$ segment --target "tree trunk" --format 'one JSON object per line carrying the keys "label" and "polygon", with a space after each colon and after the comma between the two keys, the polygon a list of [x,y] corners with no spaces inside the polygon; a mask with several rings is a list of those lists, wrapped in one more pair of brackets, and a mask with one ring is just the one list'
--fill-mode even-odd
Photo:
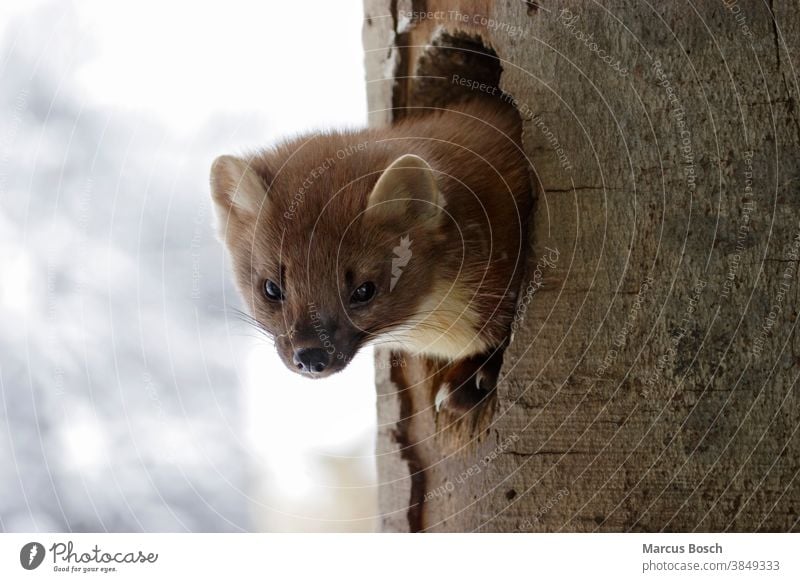
{"label": "tree trunk", "polygon": [[604,6],[581,2],[487,2],[367,0],[364,29],[371,124],[391,123],[415,105],[444,105],[464,94],[498,87],[516,106],[523,121],[525,148],[538,177],[526,277],[521,290],[517,324],[494,398],[479,416],[456,422],[432,409],[431,362],[379,352],[376,356],[379,422],[378,457],[382,527],[386,531],[797,531],[800,506],[800,403],[796,386],[800,365],[800,340],[797,333],[800,239],[800,129],[797,80],[800,16],[786,1],[760,3],[739,1],[644,4],[618,0]]}

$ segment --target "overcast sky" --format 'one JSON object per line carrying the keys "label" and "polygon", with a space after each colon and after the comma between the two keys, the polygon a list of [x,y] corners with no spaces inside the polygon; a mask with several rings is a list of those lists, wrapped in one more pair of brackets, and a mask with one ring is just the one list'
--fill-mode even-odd
{"label": "overcast sky", "polygon": [[231,307],[241,307],[221,245],[215,238],[206,176],[213,157],[269,144],[280,135],[315,128],[364,125],[366,114],[361,42],[361,1],[304,3],[302,14],[286,2],[94,2],[3,2],[0,13],[0,401],[0,531],[230,531],[260,529],[369,529],[371,520],[349,521],[374,514],[373,471],[374,393],[371,354],[365,354],[342,374],[322,382],[309,382],[285,370],[272,349],[232,315]]}

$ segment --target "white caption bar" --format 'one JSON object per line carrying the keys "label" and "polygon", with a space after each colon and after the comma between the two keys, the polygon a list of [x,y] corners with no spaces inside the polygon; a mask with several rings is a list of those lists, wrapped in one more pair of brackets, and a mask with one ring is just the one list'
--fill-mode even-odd
{"label": "white caption bar", "polygon": [[731,581],[768,580],[800,580],[800,536],[787,534],[398,534],[0,534],[0,580],[80,580],[149,581],[186,579],[257,580],[345,580],[352,582],[446,580],[450,581],[527,580],[708,580]]}

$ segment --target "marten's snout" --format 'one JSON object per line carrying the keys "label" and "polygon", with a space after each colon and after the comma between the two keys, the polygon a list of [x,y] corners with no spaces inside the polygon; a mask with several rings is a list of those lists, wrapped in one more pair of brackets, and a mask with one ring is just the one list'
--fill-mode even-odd
{"label": "marten's snout", "polygon": [[319,348],[301,348],[296,350],[293,355],[293,362],[301,373],[312,375],[322,374],[330,365],[331,361],[331,356],[326,350]]}
{"label": "marten's snout", "polygon": [[287,368],[306,377],[315,379],[327,377],[344,369],[352,358],[357,347],[356,338],[347,328],[339,324],[334,317],[326,317],[315,311],[313,316],[306,318],[300,317],[295,319],[293,324],[286,333],[278,336],[275,343],[277,351]]}

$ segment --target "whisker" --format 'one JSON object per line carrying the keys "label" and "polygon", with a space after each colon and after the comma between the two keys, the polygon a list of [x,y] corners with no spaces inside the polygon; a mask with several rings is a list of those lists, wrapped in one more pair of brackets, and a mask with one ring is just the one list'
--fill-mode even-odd
{"label": "whisker", "polygon": [[230,310],[237,320],[245,324],[246,324],[248,329],[256,332],[258,337],[267,340],[267,342],[274,345],[274,335],[268,330],[255,318],[249,314],[239,309],[231,307]]}

